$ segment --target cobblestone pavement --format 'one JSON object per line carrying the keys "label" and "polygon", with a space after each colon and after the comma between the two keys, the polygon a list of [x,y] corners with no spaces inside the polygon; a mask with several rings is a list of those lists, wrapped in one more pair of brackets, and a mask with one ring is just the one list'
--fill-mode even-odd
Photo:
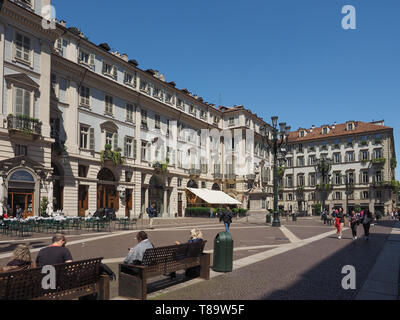
{"label": "cobblestone pavement", "polygon": [[[245,265],[227,274],[217,274],[213,272],[213,278],[208,281],[197,280],[187,281],[181,272],[174,281],[162,276],[154,279],[149,289],[151,299],[179,300],[186,299],[196,300],[211,299],[245,300],[250,299],[339,299],[353,298],[356,292],[344,291],[340,285],[342,277],[340,268],[349,263],[357,268],[357,288],[362,285],[391,228],[391,222],[385,220],[372,229],[373,235],[369,244],[362,239],[352,242],[349,230],[344,232],[344,239],[340,241],[334,237],[333,227],[327,226],[317,218],[299,218],[297,222],[282,219],[282,228],[273,228],[265,224],[265,213],[247,218],[235,219],[231,227],[231,233],[234,240],[234,262],[246,261]],[[136,244],[135,235],[140,230],[145,230],[156,247],[170,245],[177,241],[185,242],[189,236],[189,231],[194,227],[200,227],[207,242],[206,251],[212,253],[215,235],[224,230],[223,224],[216,219],[187,218],[185,219],[157,219],[153,230],[146,229],[149,221],[139,221],[137,229],[128,231],[116,230],[110,233],[76,232],[67,233],[68,246],[75,260],[99,257],[118,274],[118,265],[127,254],[129,248]],[[0,236],[0,266],[4,265],[10,260],[11,252],[19,242],[31,244],[33,260],[41,248],[50,244],[51,234],[35,234],[25,240],[17,237]],[[111,298],[118,296],[118,281],[111,283]],[[325,235],[308,244],[303,241],[319,235]],[[246,259],[257,262],[248,263]],[[271,254],[267,259],[265,254]],[[330,232],[331,236],[325,236]]]}

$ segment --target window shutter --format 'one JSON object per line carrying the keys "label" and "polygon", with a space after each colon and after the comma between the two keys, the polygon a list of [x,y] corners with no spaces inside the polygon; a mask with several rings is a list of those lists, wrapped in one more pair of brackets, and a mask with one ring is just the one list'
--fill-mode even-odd
{"label": "window shutter", "polygon": [[95,143],[94,128],[90,128],[89,130],[90,140],[90,150],[93,150],[94,152],[95,148]]}
{"label": "window shutter", "polygon": [[105,73],[106,71],[106,64],[103,60],[102,67],[102,73]]}
{"label": "window shutter", "polygon": [[124,137],[124,155],[127,159],[128,157],[128,150],[127,141],[127,137]]}
{"label": "window shutter", "polygon": [[117,151],[118,147],[118,133],[114,133],[113,137],[114,139],[114,151]]}
{"label": "window shutter", "polygon": [[19,88],[16,88],[16,97],[15,112],[17,115],[22,114],[23,108],[23,90]]}
{"label": "window shutter", "polygon": [[82,59],[82,52],[80,48],[78,50],[78,61],[79,63]]}
{"label": "window shutter", "polygon": [[24,93],[24,110],[23,110],[25,115],[30,115],[30,107],[31,93],[29,91],[25,90]]}
{"label": "window shutter", "polygon": [[95,56],[94,54],[90,54],[89,57],[89,63],[94,69],[95,63]]}
{"label": "window shutter", "polygon": [[118,69],[117,66],[114,65],[113,68],[113,75],[115,80],[117,80],[118,73]]}
{"label": "window shutter", "polygon": [[133,141],[133,159],[136,160],[137,158],[137,141],[135,138]]}

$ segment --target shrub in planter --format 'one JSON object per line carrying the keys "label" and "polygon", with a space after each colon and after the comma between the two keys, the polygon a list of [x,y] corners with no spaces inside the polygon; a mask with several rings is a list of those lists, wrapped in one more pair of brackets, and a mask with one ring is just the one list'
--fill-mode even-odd
{"label": "shrub in planter", "polygon": [[185,211],[185,217],[209,217],[210,215],[210,208],[204,207],[187,207]]}

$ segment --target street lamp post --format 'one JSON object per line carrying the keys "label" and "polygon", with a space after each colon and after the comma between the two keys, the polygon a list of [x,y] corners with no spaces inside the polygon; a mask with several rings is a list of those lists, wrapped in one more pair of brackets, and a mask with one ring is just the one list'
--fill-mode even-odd
{"label": "street lamp post", "polygon": [[345,188],[346,192],[345,190],[346,197],[346,213],[349,214],[349,196],[351,192],[350,191],[350,183],[347,175],[342,175],[343,180],[344,178],[346,189]]}
{"label": "street lamp post", "polygon": [[272,150],[273,154],[273,179],[274,201],[273,203],[274,207],[272,227],[280,227],[281,225],[279,217],[278,206],[278,153],[285,154],[284,148],[288,143],[288,139],[291,127],[286,125],[286,123],[280,123],[278,131],[278,117],[276,116],[271,117],[272,123],[272,139],[270,139],[269,134],[267,127],[263,126],[262,131],[263,144],[268,146]]}
{"label": "street lamp post", "polygon": [[[326,199],[325,194],[325,181],[328,182],[330,177],[329,173],[332,162],[332,160],[323,157],[322,159],[317,159],[316,162],[315,168],[317,173],[320,173],[322,177],[322,182],[321,186],[322,192],[322,207],[321,211],[323,212],[325,209],[325,203]],[[328,179],[325,178],[327,177]]]}

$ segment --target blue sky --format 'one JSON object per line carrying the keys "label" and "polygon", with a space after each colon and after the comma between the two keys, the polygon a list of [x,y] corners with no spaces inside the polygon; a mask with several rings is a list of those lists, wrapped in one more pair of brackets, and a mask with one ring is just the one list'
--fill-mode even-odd
{"label": "blue sky", "polygon": [[[219,0],[190,1],[186,0],[156,1],[116,0],[112,1],[86,0],[52,0],[58,19],[67,20],[67,26],[77,26],[95,44],[107,42],[113,50],[128,54],[129,58],[138,60],[140,68],[158,70],[165,75],[167,80],[176,82],[178,88],[186,88],[211,103],[229,106],[242,105],[252,110],[269,122],[272,115],[276,115],[295,129],[351,120],[369,121],[385,119],[385,124],[394,128],[397,154],[400,154],[400,129],[397,121],[400,117],[400,0],[278,0],[251,0],[247,1]],[[341,12],[344,5],[352,5],[356,8],[357,30],[344,30],[340,24],[344,16]]]}

